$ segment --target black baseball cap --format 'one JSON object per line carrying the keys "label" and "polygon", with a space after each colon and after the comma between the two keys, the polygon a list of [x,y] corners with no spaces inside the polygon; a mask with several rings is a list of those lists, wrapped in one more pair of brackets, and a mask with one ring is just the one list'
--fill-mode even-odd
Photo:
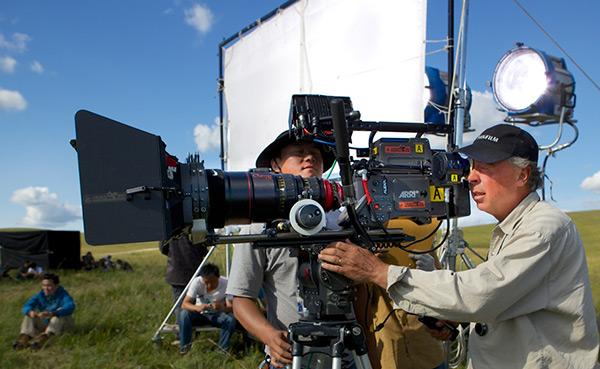
{"label": "black baseball cap", "polygon": [[[260,153],[256,160],[256,168],[271,168],[271,159],[278,157],[281,151],[285,146],[296,143],[298,142],[294,136],[290,136],[289,131],[286,130],[277,136],[278,137]],[[324,172],[331,168],[335,160],[335,155],[331,147],[322,143],[316,142],[309,138],[305,138],[300,142],[310,142],[316,145],[321,152],[323,160],[323,168]]]}
{"label": "black baseball cap", "polygon": [[459,152],[464,154],[472,159],[489,164],[498,162],[514,156],[524,158],[537,163],[538,159],[539,149],[538,145],[534,138],[526,131],[518,127],[507,124],[498,124],[483,131],[475,140],[472,144],[459,149]]}

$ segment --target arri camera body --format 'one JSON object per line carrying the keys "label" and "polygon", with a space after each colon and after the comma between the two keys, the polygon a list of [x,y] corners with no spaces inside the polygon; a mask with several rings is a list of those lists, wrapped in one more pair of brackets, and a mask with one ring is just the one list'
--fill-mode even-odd
{"label": "arri camera body", "polygon": [[[356,148],[358,159],[350,160],[349,172],[343,168],[344,164],[340,160],[341,177],[350,176],[358,203],[356,207],[360,223],[369,228],[379,228],[392,218],[409,218],[419,224],[428,223],[434,218],[460,217],[470,215],[468,185],[465,179],[469,169],[469,162],[457,153],[452,153],[441,150],[432,150],[428,139],[422,137],[422,133],[440,133],[447,132],[447,126],[425,124],[361,121],[359,112],[353,110],[352,103],[348,97],[336,97],[316,95],[293,95],[290,113],[290,133],[300,140],[309,138],[335,146],[341,139],[350,142],[352,133],[356,131],[367,131],[371,132],[367,148]],[[334,133],[333,119],[329,103],[335,99],[342,102],[345,124],[348,130],[348,136],[338,139]],[[416,132],[418,137],[406,138],[381,138],[373,142],[375,132]]]}
{"label": "arri camera body", "polygon": [[[354,111],[350,98],[315,95],[294,95],[291,102],[289,131],[297,140],[310,139],[334,146],[339,163],[342,193],[345,197],[340,202],[347,210],[341,223],[344,227],[354,229],[353,238],[358,243],[373,250],[390,246],[404,247],[414,241],[408,234],[403,241],[397,236],[382,237],[380,242],[374,241],[368,234],[376,230],[391,231],[385,227],[389,220],[397,218],[408,218],[419,224],[430,223],[433,217],[438,219],[470,215],[467,177],[469,166],[468,161],[455,153],[431,149],[428,139],[421,137],[423,133],[442,133],[448,127],[424,124],[381,122],[367,122],[360,120],[360,113]],[[331,317],[340,317],[350,312],[353,295],[351,284],[347,279],[336,274],[321,270],[317,257],[323,246],[313,245],[301,246],[296,253],[300,261],[298,274],[301,295],[309,317],[321,321]],[[356,149],[358,158],[354,160],[348,156],[348,144],[354,131],[371,131],[368,147]],[[415,132],[417,137],[405,138],[381,138],[373,142],[375,133],[380,132]]]}

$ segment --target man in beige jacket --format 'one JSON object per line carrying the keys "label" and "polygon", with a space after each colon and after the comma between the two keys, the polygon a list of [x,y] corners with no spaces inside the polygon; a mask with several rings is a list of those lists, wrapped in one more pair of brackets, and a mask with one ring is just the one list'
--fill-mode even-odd
{"label": "man in beige jacket", "polygon": [[539,198],[536,191],[542,180],[537,166],[538,145],[530,134],[514,126],[502,124],[486,129],[472,144],[459,150],[472,160],[472,167],[468,177],[472,196],[479,209],[493,215],[499,222],[493,231],[487,261],[470,270],[459,272],[440,270],[430,272],[386,264],[366,250],[350,243],[340,242],[334,243],[320,255],[324,268],[344,275],[357,281],[374,283],[385,288],[397,307],[410,312],[448,320],[472,322],[469,343],[468,368],[490,368],[497,369],[532,368],[557,369],[574,368],[589,369],[597,366],[598,348],[598,334],[584,248],[575,225],[567,215]]}

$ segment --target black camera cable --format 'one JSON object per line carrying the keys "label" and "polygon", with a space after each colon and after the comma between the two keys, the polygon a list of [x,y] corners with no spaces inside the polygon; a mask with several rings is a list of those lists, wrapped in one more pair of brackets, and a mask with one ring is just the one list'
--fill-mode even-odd
{"label": "black camera cable", "polygon": [[444,236],[440,242],[434,247],[428,250],[408,250],[407,248],[419,242],[421,242],[431,237],[438,231],[441,226],[442,222],[440,222],[434,230],[424,238],[418,240],[412,241],[409,244],[398,246],[402,249],[407,252],[414,254],[427,254],[435,251],[441,247],[449,236],[450,228],[450,218],[445,219],[447,224],[446,229]]}

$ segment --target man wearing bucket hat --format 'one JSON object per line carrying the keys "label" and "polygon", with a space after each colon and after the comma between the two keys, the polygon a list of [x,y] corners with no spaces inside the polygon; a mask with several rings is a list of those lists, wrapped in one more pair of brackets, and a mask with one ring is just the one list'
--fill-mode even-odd
{"label": "man wearing bucket hat", "polygon": [[493,230],[487,260],[473,269],[459,272],[440,270],[430,272],[386,264],[365,250],[349,243],[341,242],[332,243],[320,256],[324,268],[343,274],[354,280],[373,282],[386,289],[397,307],[413,313],[454,321],[472,322],[469,343],[468,368],[549,368],[598,368],[598,334],[584,249],[576,227],[567,215],[538,197],[536,190],[541,184],[541,174],[537,167],[538,145],[530,134],[515,126],[500,124],[487,129],[470,145],[459,150],[473,161],[468,179],[473,199],[479,209],[493,215],[499,222]]}
{"label": "man wearing bucket hat", "polygon": [[321,177],[324,171],[328,170],[333,166],[335,159],[335,155],[330,147],[310,140],[297,141],[288,131],[284,131],[270,144],[260,153],[256,160],[256,168],[271,168],[274,172],[297,175],[304,177]]}
{"label": "man wearing bucket hat", "polygon": [[[271,367],[282,367],[292,363],[291,348],[287,338],[287,328],[290,324],[298,321],[302,312],[301,302],[297,295],[298,282],[296,277],[298,265],[297,258],[291,256],[289,247],[254,248],[249,244],[240,244],[235,248],[228,286],[227,294],[234,296],[233,301],[234,315],[249,333],[266,345]],[[285,131],[280,135],[260,153],[256,161],[256,168],[271,168],[274,172],[309,177],[321,177],[324,171],[333,166],[335,159],[334,153],[328,146],[309,140],[297,141]],[[266,318],[256,303],[262,287],[265,296],[267,313]],[[256,224],[252,226],[252,233],[258,233],[263,226]],[[351,364],[345,359],[345,367]],[[315,359],[311,366],[315,365]]]}

